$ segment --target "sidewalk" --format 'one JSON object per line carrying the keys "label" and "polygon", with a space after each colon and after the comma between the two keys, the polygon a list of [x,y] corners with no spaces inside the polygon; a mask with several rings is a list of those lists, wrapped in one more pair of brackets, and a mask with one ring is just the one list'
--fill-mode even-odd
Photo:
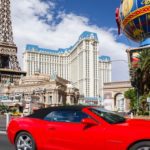
{"label": "sidewalk", "polygon": [[0,131],[0,135],[6,135],[7,134],[6,131]]}
{"label": "sidewalk", "polygon": [[133,116],[133,119],[141,119],[150,120],[150,116]]}

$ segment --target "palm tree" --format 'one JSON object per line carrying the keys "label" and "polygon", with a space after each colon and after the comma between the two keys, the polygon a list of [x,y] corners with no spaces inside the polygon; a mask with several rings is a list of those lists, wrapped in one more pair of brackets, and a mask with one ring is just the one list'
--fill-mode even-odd
{"label": "palm tree", "polygon": [[[131,83],[132,85],[135,89],[137,93],[137,102],[138,100],[137,106],[137,110],[139,113],[139,109],[142,110],[142,114],[146,111],[147,107],[147,102],[146,100],[150,93],[150,48],[146,48],[148,49],[141,50],[139,53],[139,55],[135,60],[137,61],[133,61],[131,65],[132,66],[130,71],[131,75]],[[137,54],[137,51],[136,52]]]}
{"label": "palm tree", "polygon": [[148,94],[150,90],[150,49],[145,49],[141,51],[139,57],[138,67],[136,68],[137,86],[139,89],[140,96],[141,95]]}

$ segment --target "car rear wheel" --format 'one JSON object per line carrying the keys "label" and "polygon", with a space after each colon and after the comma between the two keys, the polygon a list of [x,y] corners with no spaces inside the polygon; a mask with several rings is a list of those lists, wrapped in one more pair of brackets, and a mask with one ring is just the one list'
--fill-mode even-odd
{"label": "car rear wheel", "polygon": [[30,134],[26,132],[20,132],[17,136],[15,140],[15,146],[16,150],[36,150],[36,148],[34,140]]}
{"label": "car rear wheel", "polygon": [[150,141],[145,141],[137,143],[130,148],[128,149],[131,150],[150,150]]}

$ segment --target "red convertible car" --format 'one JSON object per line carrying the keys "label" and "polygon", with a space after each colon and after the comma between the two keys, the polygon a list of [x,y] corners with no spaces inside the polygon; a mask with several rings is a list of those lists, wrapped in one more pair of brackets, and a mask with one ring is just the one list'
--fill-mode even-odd
{"label": "red convertible car", "polygon": [[15,145],[16,150],[150,150],[150,121],[143,120],[127,119],[114,113],[99,107],[77,106],[60,106],[58,107],[54,107],[37,110],[34,114],[21,118],[12,120],[9,125],[7,130],[9,139],[11,143]]}

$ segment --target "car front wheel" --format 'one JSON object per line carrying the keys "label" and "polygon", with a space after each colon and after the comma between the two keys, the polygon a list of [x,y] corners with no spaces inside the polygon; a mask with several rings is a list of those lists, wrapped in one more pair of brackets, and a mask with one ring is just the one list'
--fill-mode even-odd
{"label": "car front wheel", "polygon": [[17,136],[15,140],[15,146],[16,150],[36,150],[36,148],[34,140],[30,134],[26,132],[20,132]]}
{"label": "car front wheel", "polygon": [[131,150],[150,150],[150,141],[142,141],[144,142],[140,142],[135,144],[130,148],[128,149]]}

